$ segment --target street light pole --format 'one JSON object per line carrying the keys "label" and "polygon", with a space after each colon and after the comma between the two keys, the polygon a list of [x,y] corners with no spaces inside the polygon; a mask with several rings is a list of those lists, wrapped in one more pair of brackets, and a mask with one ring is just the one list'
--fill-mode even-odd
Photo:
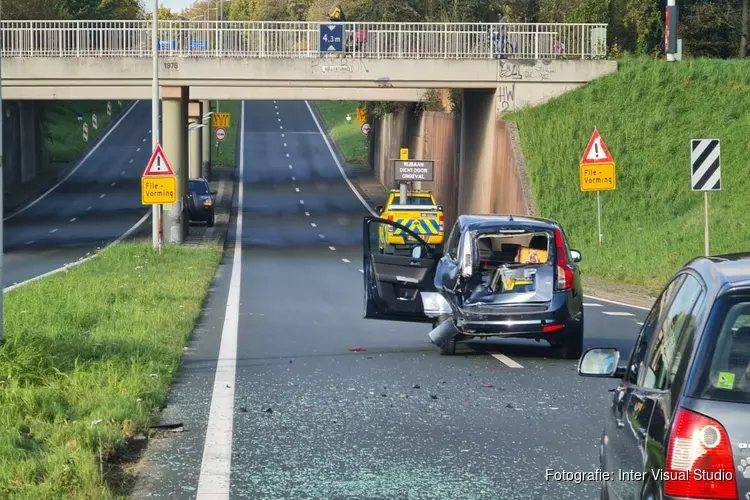
{"label": "street light pole", "polygon": [[[152,74],[153,79],[152,84],[152,150],[155,151],[160,141],[159,126],[159,106],[160,104],[158,55],[159,43],[158,16],[159,0],[154,0],[153,7],[152,48],[153,52],[152,57]],[[152,206],[152,230],[153,248],[158,250],[160,255],[162,253],[163,231],[162,219],[163,211],[163,206],[160,204]]]}
{"label": "street light pole", "polygon": [[[4,36],[0,36],[0,286],[4,287],[4,275],[3,271],[4,249],[4,241],[3,234],[4,230],[3,215],[4,194],[3,179],[4,174],[3,165],[3,122],[5,118],[2,101],[2,58],[3,42]],[[3,293],[0,291],[0,343],[2,343],[4,336],[4,331],[3,324],[4,320],[3,299]],[[2,19],[1,12],[2,5],[0,2],[0,20]]]}

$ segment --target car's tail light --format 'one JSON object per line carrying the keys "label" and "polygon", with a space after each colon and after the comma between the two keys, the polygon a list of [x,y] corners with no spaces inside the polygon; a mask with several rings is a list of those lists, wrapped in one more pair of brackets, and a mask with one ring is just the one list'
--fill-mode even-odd
{"label": "car's tail light", "polygon": [[441,232],[444,231],[444,215],[441,213],[438,218],[439,224],[439,229]]}
{"label": "car's tail light", "polygon": [[[392,215],[388,215],[387,218],[388,221],[393,222],[394,220],[394,216]],[[388,231],[390,232],[394,232],[394,226],[390,225],[388,227]]]}
{"label": "car's tail light", "polygon": [[710,418],[680,407],[677,412],[668,444],[664,485],[664,496],[709,499],[738,499],[731,446],[726,431],[720,423]]}
{"label": "car's tail light", "polygon": [[556,260],[557,258],[557,275],[556,290],[568,290],[574,287],[574,276],[572,267],[568,263],[562,233],[560,229],[556,227],[555,232]]}

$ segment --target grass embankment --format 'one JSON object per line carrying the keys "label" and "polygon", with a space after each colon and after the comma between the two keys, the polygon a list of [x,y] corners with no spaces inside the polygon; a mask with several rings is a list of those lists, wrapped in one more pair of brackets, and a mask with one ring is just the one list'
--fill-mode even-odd
{"label": "grass embankment", "polygon": [[[359,102],[333,101],[315,101],[314,103],[331,137],[336,143],[347,163],[356,164],[365,164],[368,159],[368,139],[361,134],[361,125],[356,118],[356,110],[359,105]],[[352,117],[351,122],[346,120],[347,112]]]}
{"label": "grass embankment", "polygon": [[[226,129],[227,134],[226,138],[222,143],[218,143],[215,136],[215,128],[211,124],[211,130],[212,164],[220,166],[237,167],[237,157],[236,153],[238,134],[241,129],[241,101],[219,101],[219,112],[224,113],[230,113],[230,127]],[[211,111],[216,111],[216,101],[211,101]]]}
{"label": "grass embankment", "polygon": [[[748,143],[747,134],[750,103],[750,62],[711,60],[685,60],[679,63],[628,58],[623,60],[618,73],[600,79],[538,107],[507,115],[505,119],[517,122],[539,214],[559,220],[565,227],[573,246],[582,250],[584,257],[582,268],[586,274],[658,289],[678,267],[694,256],[703,254],[703,194],[690,191],[690,140],[696,138],[721,138],[722,191],[709,194],[711,254],[748,250],[750,222],[747,217],[750,178],[747,174]],[[594,128],[598,128],[617,164],[617,191],[601,193],[604,246],[598,249],[596,194],[580,192],[578,163]]]}
{"label": "grass embankment", "polygon": [[[130,102],[113,100],[115,101],[111,101],[111,117],[107,113],[107,101],[70,101],[56,102],[45,104],[44,115],[44,126],[48,159],[51,164],[66,164],[79,159],[83,151],[89,144],[93,144],[111,122]],[[83,123],[88,123],[88,142],[83,140]],[[93,126],[93,114],[97,117],[97,130]],[[80,115],[82,120],[77,119]]]}
{"label": "grass embankment", "polygon": [[220,259],[219,249],[166,247],[163,257],[154,254],[149,244],[123,244],[110,248],[89,262],[65,272],[10,292],[5,297],[5,343],[0,349],[0,499],[78,498],[105,499],[115,496],[106,483],[113,478],[105,462],[112,452],[153,423],[166,395]]}

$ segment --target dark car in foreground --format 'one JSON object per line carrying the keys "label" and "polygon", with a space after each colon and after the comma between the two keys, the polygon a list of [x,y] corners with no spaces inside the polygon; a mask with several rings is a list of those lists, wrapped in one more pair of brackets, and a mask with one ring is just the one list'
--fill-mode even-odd
{"label": "dark car in foreground", "polygon": [[626,365],[619,366],[619,351],[611,348],[593,348],[586,351],[579,362],[578,373],[585,376],[620,378],[607,416],[600,447],[602,478],[601,498],[615,500],[750,499],[750,253],[692,259],[675,274],[656,301],[641,329]]}
{"label": "dark car in foreground", "polygon": [[[457,341],[488,337],[525,338],[548,341],[565,358],[579,359],[583,348],[583,296],[578,265],[581,259],[580,251],[570,249],[563,228],[554,221],[530,217],[493,215],[463,215],[458,218],[444,246],[444,254],[438,255],[418,235],[396,222],[374,217],[365,217],[363,230],[365,299],[364,318],[431,323],[433,328],[429,335],[442,354],[454,354]],[[378,244],[382,235],[395,230],[405,233],[411,245],[411,255],[391,255]]]}
{"label": "dark car in foreground", "polygon": [[203,178],[193,178],[189,180],[189,190],[187,194],[187,201],[190,217],[190,221],[206,222],[208,227],[214,226],[215,220],[214,200],[212,196],[216,194],[216,191],[211,191],[209,182]]}

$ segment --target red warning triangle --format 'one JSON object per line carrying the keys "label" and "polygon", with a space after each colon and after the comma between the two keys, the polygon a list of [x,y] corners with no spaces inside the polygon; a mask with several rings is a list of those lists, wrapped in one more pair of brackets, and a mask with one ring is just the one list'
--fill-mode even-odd
{"label": "red warning triangle", "polygon": [[594,130],[582,157],[580,163],[585,164],[615,163],[606,145],[597,130]]}
{"label": "red warning triangle", "polygon": [[174,176],[175,173],[167,159],[165,154],[160,144],[158,144],[152,154],[148,163],[142,175],[143,177],[152,176]]}

